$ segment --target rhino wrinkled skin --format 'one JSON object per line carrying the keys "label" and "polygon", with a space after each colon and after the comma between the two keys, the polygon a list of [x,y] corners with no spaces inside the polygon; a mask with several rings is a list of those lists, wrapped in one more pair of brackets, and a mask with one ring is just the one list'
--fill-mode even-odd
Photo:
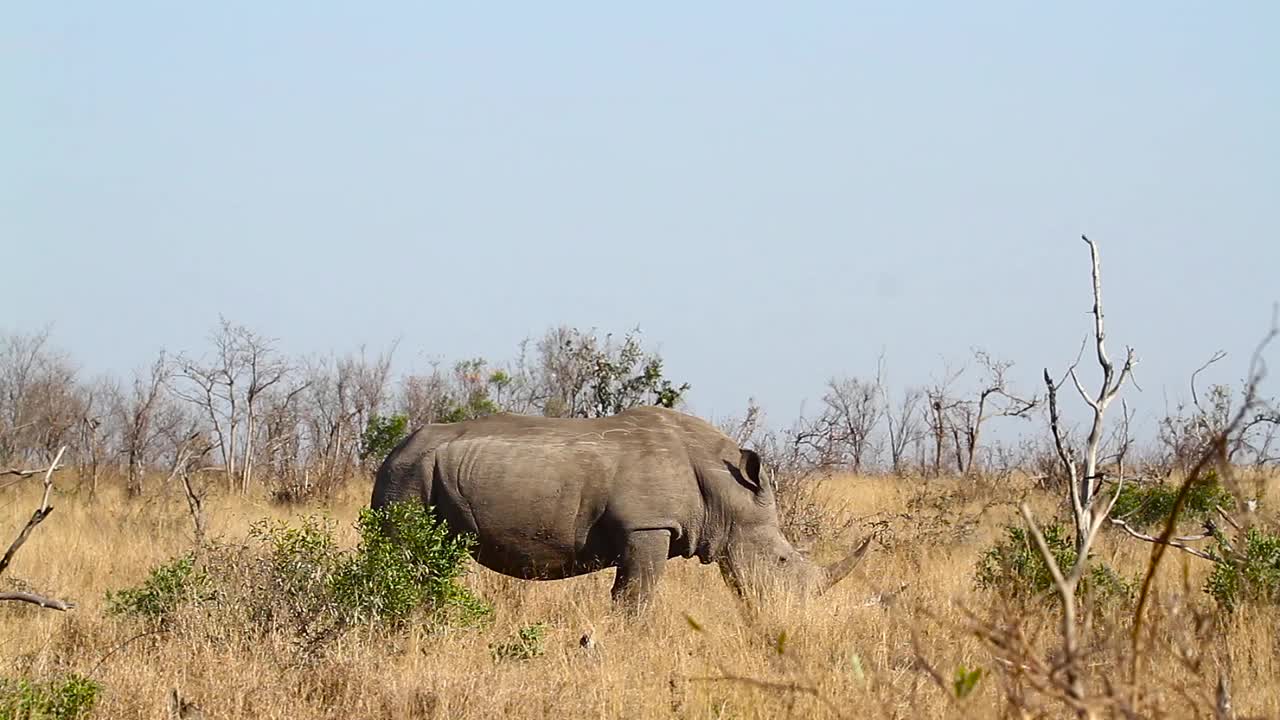
{"label": "rhino wrinkled skin", "polygon": [[668,558],[697,558],[704,563],[718,562],[728,583],[740,592],[761,587],[761,577],[781,578],[820,592],[848,573],[866,548],[866,543],[842,562],[825,569],[805,559],[781,534],[772,486],[761,479],[760,458],[703,420],[664,408],[643,406],[606,418],[566,419],[503,414],[457,423],[427,425],[414,432],[391,452],[377,471],[371,505],[375,509],[396,501],[413,500],[432,507],[453,533],[470,533],[476,537],[475,561],[494,571],[524,579],[560,579],[617,567],[612,599],[633,611],[648,604]]}

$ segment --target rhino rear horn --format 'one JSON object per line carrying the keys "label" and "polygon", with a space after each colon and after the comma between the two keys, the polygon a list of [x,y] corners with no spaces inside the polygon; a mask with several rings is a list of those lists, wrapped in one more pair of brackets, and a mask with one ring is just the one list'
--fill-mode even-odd
{"label": "rhino rear horn", "polygon": [[860,563],[872,540],[872,536],[868,536],[861,542],[859,546],[843,559],[832,564],[824,567],[826,575],[824,587],[820,591],[825,592],[833,587],[843,579]]}

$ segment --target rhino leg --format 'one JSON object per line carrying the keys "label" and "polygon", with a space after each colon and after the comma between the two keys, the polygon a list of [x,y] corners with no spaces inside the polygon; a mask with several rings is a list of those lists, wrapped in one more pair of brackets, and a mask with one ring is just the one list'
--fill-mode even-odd
{"label": "rhino leg", "polygon": [[647,608],[650,604],[669,555],[670,541],[670,532],[664,529],[631,532],[628,536],[625,547],[618,562],[616,577],[611,592],[614,603],[624,609],[628,614],[635,615]]}

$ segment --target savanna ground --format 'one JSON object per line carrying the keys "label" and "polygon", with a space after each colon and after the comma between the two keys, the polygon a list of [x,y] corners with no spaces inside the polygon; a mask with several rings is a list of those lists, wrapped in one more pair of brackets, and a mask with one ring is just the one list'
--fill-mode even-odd
{"label": "savanna ground", "polygon": [[[501,717],[738,718],[787,717],[1067,717],[1069,709],[1038,696],[1009,653],[993,651],[973,630],[978,621],[1016,632],[1049,664],[1059,641],[1057,615],[1050,604],[1013,605],[974,587],[974,569],[980,555],[1017,519],[1016,502],[1027,497],[1041,520],[1053,516],[1060,500],[1017,481],[911,480],[843,476],[824,481],[819,492],[826,534],[812,551],[820,561],[833,559],[844,544],[874,529],[878,537],[860,570],[826,596],[803,604],[782,599],[758,610],[747,610],[728,590],[715,567],[679,560],[669,563],[656,608],[633,623],[613,613],[608,598],[612,571],[560,582],[521,582],[475,567],[464,581],[495,608],[491,621],[474,628],[444,629],[418,624],[394,634],[351,633],[304,661],[288,637],[236,642],[233,628],[218,641],[149,630],[133,618],[107,615],[105,591],[138,584],[157,565],[192,547],[191,522],[180,487],[132,501],[108,487],[95,500],[69,489],[54,494],[55,511],[20,552],[8,574],[79,605],[65,614],[10,602],[0,607],[0,676],[40,677],[76,671],[104,687],[92,718],[173,718],[169,696],[175,688],[191,706],[185,716],[216,718]],[[1201,590],[1210,563],[1172,552],[1162,566],[1136,671],[1143,717],[1212,717],[1219,674],[1229,678],[1236,717],[1280,717],[1280,614],[1273,607],[1221,613]],[[243,538],[255,520],[323,513],[337,520],[343,542],[354,543],[353,521],[368,498],[368,482],[352,483],[342,496],[323,506],[280,506],[261,498],[214,494],[205,501],[212,536]],[[1128,686],[1132,603],[1090,614],[1092,626],[1084,630],[1090,690]],[[1152,547],[1106,531],[1094,555],[1132,578],[1142,574]],[[21,527],[39,500],[38,477],[0,491],[0,522],[7,537]],[[540,653],[526,659],[496,657],[492,647],[541,622],[545,628]],[[972,691],[957,699],[953,680],[958,669],[983,671]],[[1280,505],[1280,483],[1269,477],[1261,508]],[[60,488],[75,488],[70,471],[58,474]]]}

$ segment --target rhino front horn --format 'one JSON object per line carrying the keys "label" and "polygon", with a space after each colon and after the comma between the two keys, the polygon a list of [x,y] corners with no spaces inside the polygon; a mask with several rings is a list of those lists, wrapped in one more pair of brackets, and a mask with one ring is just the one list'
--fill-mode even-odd
{"label": "rhino front horn", "polygon": [[819,592],[825,592],[833,587],[843,579],[859,564],[869,547],[872,537],[869,536],[863,540],[859,546],[843,559],[825,567],[825,583]]}

